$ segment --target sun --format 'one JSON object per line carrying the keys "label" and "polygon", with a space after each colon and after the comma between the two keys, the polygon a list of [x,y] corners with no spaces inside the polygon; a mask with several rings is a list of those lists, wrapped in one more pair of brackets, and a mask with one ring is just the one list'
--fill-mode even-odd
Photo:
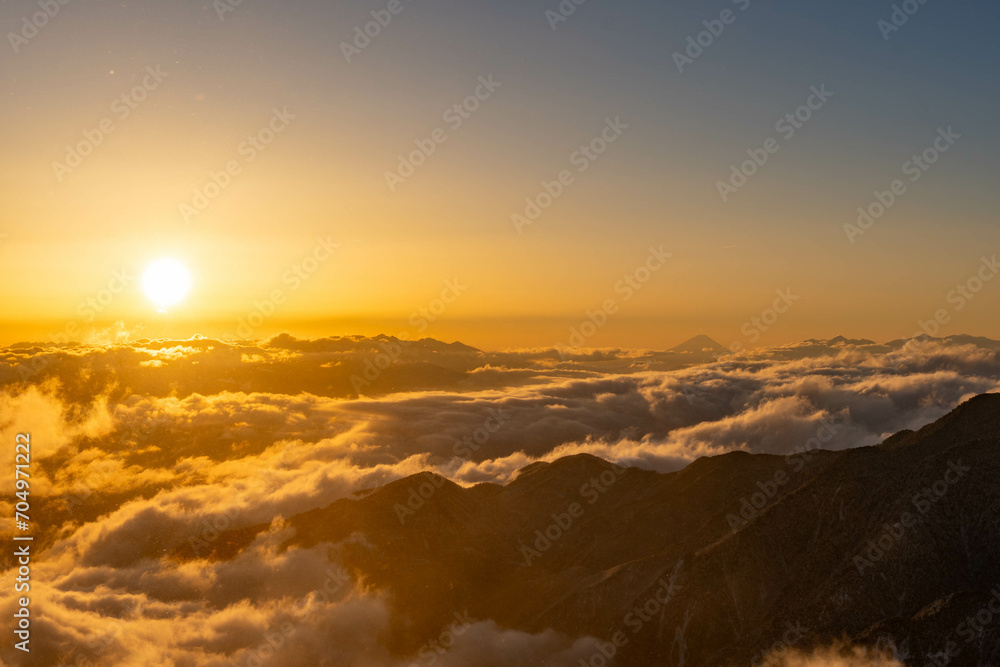
{"label": "sun", "polygon": [[142,280],[143,289],[146,295],[157,307],[160,312],[166,312],[167,308],[182,302],[190,290],[192,282],[190,273],[184,263],[172,258],[162,258],[153,262],[145,269]]}

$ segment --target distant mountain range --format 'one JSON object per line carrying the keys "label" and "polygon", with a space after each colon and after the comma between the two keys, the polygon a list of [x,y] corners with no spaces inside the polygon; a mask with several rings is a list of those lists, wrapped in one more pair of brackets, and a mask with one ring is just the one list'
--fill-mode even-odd
{"label": "distant mountain range", "polygon": [[[797,345],[804,347],[819,347],[836,348],[845,346],[868,347],[886,351],[898,349],[914,339],[905,338],[897,339],[881,344],[869,339],[852,339],[842,336],[837,336],[830,339],[808,339]],[[698,335],[665,351],[669,353],[682,354],[700,354],[712,356],[730,354],[730,350],[706,335]],[[928,336],[922,337],[922,340],[934,340],[950,345],[974,345],[985,349],[1000,350],[1000,341],[993,340],[985,337],[962,334],[938,338]]]}
{"label": "distant mountain range", "polygon": [[[393,393],[436,390],[472,391],[509,386],[519,373],[527,383],[526,370],[620,374],[673,371],[713,362],[732,353],[709,336],[698,335],[668,350],[599,349],[556,347],[485,352],[458,342],[446,343],[431,338],[404,340],[391,336],[343,336],[304,340],[284,333],[263,341],[222,341],[198,336],[187,340],[139,340],[108,346],[88,346],[80,344],[48,345],[21,343],[3,349],[8,363],[0,365],[0,388],[19,384],[29,377],[40,383],[56,382],[73,401],[86,402],[106,391],[112,401],[129,394],[184,397],[193,394],[210,395],[225,391],[253,393],[311,394],[329,397],[385,396]],[[839,336],[828,340],[810,340],[793,344],[754,349],[774,361],[836,355],[855,348],[870,354],[886,354],[903,348],[908,338],[881,344]],[[930,340],[950,345],[973,345],[985,350],[1000,351],[1000,342],[986,338],[962,335]],[[77,372],[82,362],[87,365],[87,373]],[[506,369],[504,379],[496,372],[498,368]]]}
{"label": "distant mountain range", "polygon": [[[877,446],[832,452],[819,449],[825,433],[790,456],[733,453],[699,459],[681,471],[665,474],[616,466],[587,454],[531,464],[506,485],[482,484],[467,489],[427,472],[289,519],[298,545],[348,541],[345,564],[368,584],[391,591],[400,619],[391,647],[404,655],[439,633],[457,610],[531,633],[553,628],[569,635],[599,637],[617,665],[756,665],[769,649],[826,647],[838,641],[884,648],[909,665],[1000,666],[1000,394],[985,394],[969,400],[938,421],[914,432],[904,430]],[[217,558],[231,557],[267,525],[229,534],[217,543]],[[947,652],[947,662],[933,662],[932,654]]]}

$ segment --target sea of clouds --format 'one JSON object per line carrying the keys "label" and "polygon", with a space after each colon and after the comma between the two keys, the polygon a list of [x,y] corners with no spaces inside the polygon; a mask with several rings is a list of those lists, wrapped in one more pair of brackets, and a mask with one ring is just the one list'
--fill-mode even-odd
{"label": "sea of clouds", "polygon": [[[448,642],[402,651],[391,644],[400,619],[394,617],[391,591],[372,589],[360,575],[336,576],[340,544],[324,543],[310,549],[290,548],[284,519],[428,469],[464,485],[509,482],[526,464],[584,452],[627,465],[669,473],[700,457],[736,450],[788,454],[833,424],[821,445],[829,450],[874,445],[899,430],[921,428],[973,395],[1000,390],[1000,344],[976,339],[899,341],[881,346],[867,341],[813,341],[719,357],[636,350],[567,351],[546,348],[488,353],[457,344],[358,337],[303,340],[284,335],[260,342],[229,342],[198,337],[187,341],[139,341],[109,345],[18,345],[0,350],[0,440],[12,443],[17,432],[32,432],[32,505],[39,522],[33,571],[33,665],[356,665],[400,667],[415,665],[574,665],[594,652],[592,640],[548,632],[534,635],[500,627],[489,619],[467,619],[453,628]],[[227,556],[179,557],[180,550],[233,530],[270,524],[249,547]],[[3,573],[0,614],[13,612],[12,568]],[[13,480],[4,475],[0,513],[12,516]],[[23,664],[6,641],[0,652],[3,665]],[[854,664],[852,656],[822,655],[819,664]],[[815,659],[794,655],[785,664],[809,664]]]}

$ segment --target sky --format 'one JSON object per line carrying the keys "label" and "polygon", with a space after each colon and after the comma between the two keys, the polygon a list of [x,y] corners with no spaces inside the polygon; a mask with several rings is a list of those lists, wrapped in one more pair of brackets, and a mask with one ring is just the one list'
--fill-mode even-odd
{"label": "sky", "polygon": [[[389,334],[457,340],[486,349],[555,345],[667,348],[699,333],[750,347],[842,335],[882,341],[924,333],[1000,336],[995,184],[998,131],[996,4],[980,1],[906,3],[717,1],[701,3],[589,0],[562,15],[559,2],[327,1],[196,3],[7,0],[0,7],[4,148],[0,156],[0,279],[3,283],[0,342],[149,337]],[[193,285],[187,298],[161,313],[142,290],[143,269],[160,257],[175,257],[190,270]]]}

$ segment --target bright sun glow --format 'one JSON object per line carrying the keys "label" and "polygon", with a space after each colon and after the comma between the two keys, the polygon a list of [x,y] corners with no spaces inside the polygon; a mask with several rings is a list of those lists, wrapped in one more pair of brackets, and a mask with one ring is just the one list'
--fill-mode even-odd
{"label": "bright sun glow", "polygon": [[186,266],[178,260],[170,258],[164,258],[155,261],[147,267],[143,275],[143,289],[148,298],[157,306],[160,312],[165,312],[168,307],[178,304],[186,297],[191,287],[192,279]]}

